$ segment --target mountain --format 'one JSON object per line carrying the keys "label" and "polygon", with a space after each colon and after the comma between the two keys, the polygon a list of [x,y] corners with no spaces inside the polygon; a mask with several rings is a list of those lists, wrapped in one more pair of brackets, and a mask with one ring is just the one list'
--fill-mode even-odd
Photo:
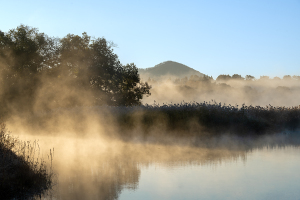
{"label": "mountain", "polygon": [[159,78],[164,76],[169,77],[173,77],[180,78],[189,77],[192,75],[196,75],[200,77],[204,76],[204,74],[185,65],[177,62],[171,61],[166,61],[154,66],[154,67],[143,69],[139,68],[139,73],[142,79],[146,80],[150,77],[151,78]]}

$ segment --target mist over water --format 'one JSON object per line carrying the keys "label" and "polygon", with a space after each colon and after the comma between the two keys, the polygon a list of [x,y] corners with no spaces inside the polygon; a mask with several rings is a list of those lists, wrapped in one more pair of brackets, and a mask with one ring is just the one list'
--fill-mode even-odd
{"label": "mist over water", "polygon": [[[163,127],[152,130],[153,134],[146,136],[138,136],[139,127],[135,127],[136,136],[125,139],[119,135],[123,132],[118,127],[113,116],[117,113],[126,113],[133,108],[119,107],[97,106],[95,107],[81,107],[69,109],[60,109],[48,112],[40,113],[22,118],[15,116],[7,122],[8,129],[23,141],[38,141],[43,157],[47,158],[50,149],[54,149],[52,166],[55,174],[53,189],[45,193],[43,198],[48,199],[151,199],[181,199],[186,197],[190,199],[202,197],[206,199],[229,199],[247,196],[259,199],[263,199],[275,190],[282,192],[281,188],[287,180],[294,180],[298,170],[296,166],[300,163],[299,150],[300,139],[297,132],[288,134],[267,135],[257,138],[246,138],[230,135],[207,139],[187,136],[179,138],[164,132]],[[295,188],[298,182],[294,182],[293,186],[288,189],[291,198],[299,194]],[[278,173],[282,174],[281,179],[271,178]],[[50,160],[46,160],[50,168]],[[264,182],[259,177],[265,177]],[[240,188],[237,194],[235,188]],[[162,126],[158,122],[157,127]],[[249,176],[251,176],[251,180],[249,184]],[[275,185],[274,181],[279,181]]]}
{"label": "mist over water", "polygon": [[[297,189],[298,185],[295,179],[297,172],[296,166],[300,163],[298,130],[293,133],[286,132],[274,135],[267,135],[257,138],[244,138],[232,135],[225,135],[220,137],[207,139],[190,136],[178,138],[165,132],[164,123],[159,118],[154,121],[156,125],[151,128],[149,135],[140,134],[141,129],[138,125],[131,130],[136,134],[126,139],[125,131],[119,128],[115,114],[129,113],[133,110],[140,110],[138,107],[82,106],[70,108],[58,108],[40,112],[17,114],[7,120],[8,129],[16,136],[25,141],[31,141],[38,140],[43,156],[47,157],[49,150],[54,148],[54,156],[52,166],[56,176],[54,180],[55,184],[52,190],[45,193],[43,198],[48,199],[142,199],[147,198],[180,199],[187,197],[196,199],[200,197],[207,199],[227,199],[248,197],[257,199],[274,198],[278,197],[270,194],[275,191],[284,198],[292,198],[300,194]],[[217,102],[237,104],[245,103],[264,106],[264,104],[294,106],[300,98],[297,93],[299,86],[297,81],[275,82],[252,81],[254,82],[238,81],[226,82],[226,84],[215,83],[208,86],[182,86],[168,81],[154,85],[151,97],[144,98],[143,103],[150,102],[154,99],[159,103],[167,102],[178,103],[182,101],[209,101],[211,97]],[[294,182],[288,190],[286,183],[291,178]],[[283,195],[282,187],[289,191],[289,195]],[[277,173],[281,174],[280,179],[273,178]],[[285,169],[289,162],[292,166]],[[265,176],[263,182],[259,177]],[[138,115],[133,119],[140,120]],[[250,176],[243,175],[244,172]]]}
{"label": "mist over water", "polygon": [[[193,200],[202,197],[206,199],[227,199],[248,197],[252,199],[278,198],[272,194],[276,194],[283,198],[292,198],[300,194],[296,188],[300,186],[296,180],[297,167],[300,163],[298,130],[292,133],[287,132],[273,135],[267,135],[257,138],[246,138],[225,134],[220,137],[205,139],[192,136],[180,137],[165,132],[164,121],[158,115],[148,135],[143,133],[139,123],[131,129],[133,134],[126,136],[127,132],[119,126],[116,116],[120,114],[128,114],[135,110],[139,111],[141,107],[82,106],[72,108],[64,107],[36,112],[15,114],[7,120],[7,128],[16,136],[25,141],[31,141],[38,140],[43,155],[46,159],[50,149],[54,149],[54,154],[52,166],[55,174],[53,189],[44,193],[43,198],[48,199],[179,199],[186,197]],[[155,99],[157,103],[169,102],[178,103],[182,101],[208,101],[211,97],[217,102],[228,103],[235,102],[239,104],[243,103],[263,106],[265,104],[293,106],[299,101],[298,88],[298,81],[281,81],[275,83],[255,81],[251,82],[241,81],[232,81],[225,84],[214,83],[206,87],[202,85],[188,86],[177,85],[169,81],[153,85],[152,96],[143,99],[144,104]],[[288,180],[293,180],[292,186],[286,189]],[[140,122],[141,118],[137,113],[133,119]],[[50,168],[50,160],[46,161]],[[284,87],[282,91],[277,87]],[[273,178],[279,174],[280,178]],[[291,191],[286,195],[286,191]]]}
{"label": "mist over water", "polygon": [[[160,198],[167,199],[181,199],[185,197],[192,199],[203,197],[207,199],[228,199],[247,196],[261,199],[271,194],[274,188],[279,188],[278,192],[282,192],[282,187],[286,181],[293,181],[298,177],[297,167],[300,162],[299,138],[287,137],[286,135],[266,136],[257,140],[250,141],[239,138],[225,136],[221,138],[215,138],[210,145],[201,144],[197,146],[175,143],[175,138],[173,144],[163,144],[141,141],[133,141],[127,142],[86,135],[82,136],[72,136],[61,133],[54,135],[33,135],[28,133],[18,134],[20,139],[26,141],[38,140],[43,156],[47,157],[49,150],[54,148],[52,167],[56,175],[54,179],[55,184],[52,190],[45,193],[43,198],[48,199],[137,199],[145,198],[152,199]],[[299,186],[298,182],[293,182],[292,187],[286,190],[288,197],[294,197],[300,193],[296,190]],[[251,179],[243,173],[251,174]]]}

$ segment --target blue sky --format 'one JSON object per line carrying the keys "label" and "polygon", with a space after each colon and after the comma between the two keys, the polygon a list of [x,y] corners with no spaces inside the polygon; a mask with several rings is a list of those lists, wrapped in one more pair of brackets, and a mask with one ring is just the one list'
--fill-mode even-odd
{"label": "blue sky", "polygon": [[244,76],[248,74],[253,75],[257,78],[262,75],[276,76],[291,75],[300,75],[300,0],[192,0],[179,1],[175,0],[169,1],[159,0],[146,1],[138,0],[115,1],[95,1],[91,0],[79,1],[12,0],[0,0],[1,4],[0,21],[0,30],[5,32],[16,27],[21,24],[28,25],[36,28],[50,36],[63,37],[69,33],[81,35],[82,32],[87,32],[89,36],[102,37],[119,45],[115,50],[123,64],[134,62],[140,68],[152,67],[161,62],[170,60],[182,63],[199,71],[215,78],[220,74],[240,74]]}

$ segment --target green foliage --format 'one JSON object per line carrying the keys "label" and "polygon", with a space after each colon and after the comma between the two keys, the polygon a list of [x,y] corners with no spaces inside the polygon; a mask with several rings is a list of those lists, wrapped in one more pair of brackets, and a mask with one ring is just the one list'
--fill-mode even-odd
{"label": "green foliage", "polygon": [[[0,73],[1,95],[0,102],[6,110],[2,110],[2,112],[7,112],[13,108],[20,111],[28,111],[33,110],[34,105],[40,99],[36,99],[37,93],[42,88],[47,88],[48,99],[58,107],[66,105],[72,106],[81,105],[84,100],[79,101],[84,95],[89,104],[98,105],[106,103],[112,105],[139,105],[144,94],[149,95],[150,86],[146,83],[141,83],[136,65],[132,64],[122,65],[117,56],[113,51],[114,44],[106,41],[106,38],[92,38],[85,33],[81,36],[70,34],[61,39],[55,38],[51,38],[34,28],[22,25],[14,29],[6,33],[0,31]],[[62,88],[65,88],[67,94],[71,94],[67,97],[63,98],[57,95]]]}
{"label": "green foliage", "polygon": [[92,41],[86,33],[82,33],[82,37],[75,35],[68,35],[61,40],[60,56],[61,64],[60,65],[64,72],[60,74],[63,74],[68,77],[71,75],[76,78],[77,87],[81,87],[93,91],[94,96],[96,101],[95,104],[100,104],[106,101],[109,105],[139,105],[144,94],[149,95],[150,86],[146,83],[142,83],[140,80],[137,67],[133,63],[125,65],[122,65],[118,59],[117,55],[113,53],[113,43],[109,43],[103,38],[98,38]]}

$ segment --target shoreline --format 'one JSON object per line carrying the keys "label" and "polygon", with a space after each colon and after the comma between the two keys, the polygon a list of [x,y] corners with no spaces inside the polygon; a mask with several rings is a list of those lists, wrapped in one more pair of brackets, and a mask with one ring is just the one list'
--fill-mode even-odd
{"label": "shoreline", "polygon": [[35,157],[35,152],[39,150],[37,150],[38,146],[36,142],[23,142],[18,139],[11,136],[5,128],[5,124],[2,122],[0,133],[0,193],[1,199],[29,199],[42,194],[45,190],[51,189],[53,182],[52,180],[53,172],[47,170],[46,164],[43,158]]}

